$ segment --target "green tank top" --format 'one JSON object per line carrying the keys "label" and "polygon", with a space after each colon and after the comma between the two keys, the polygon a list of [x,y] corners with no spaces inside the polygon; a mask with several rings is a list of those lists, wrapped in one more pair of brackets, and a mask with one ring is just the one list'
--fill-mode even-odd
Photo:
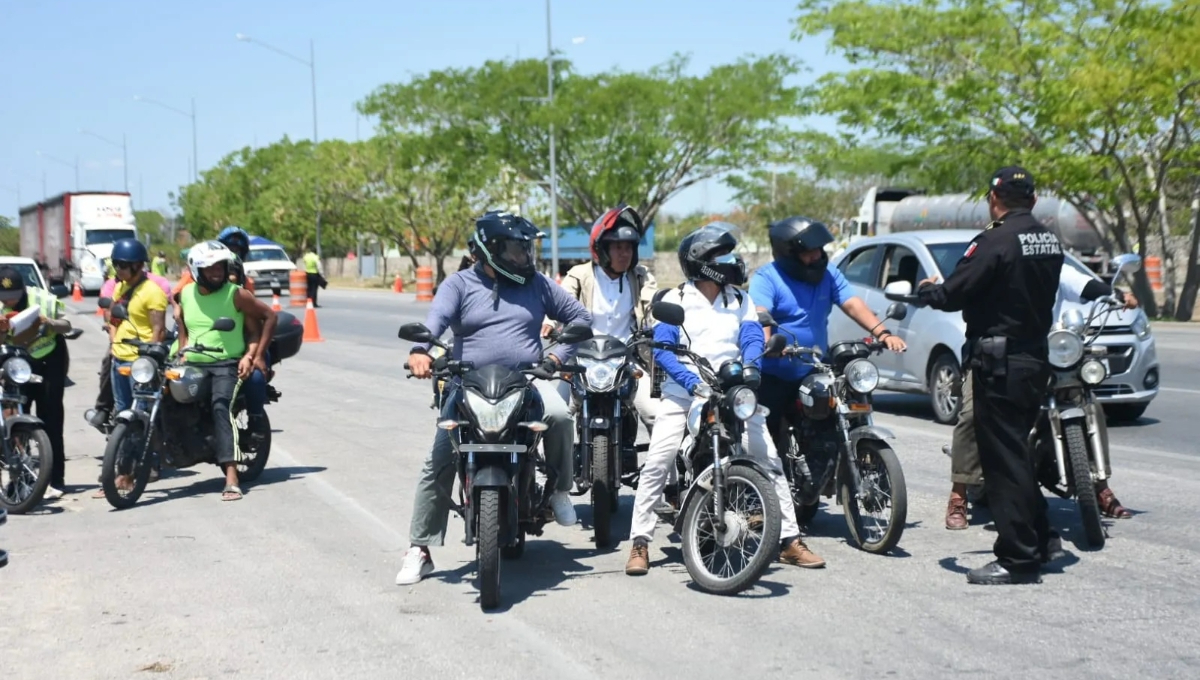
{"label": "green tank top", "polygon": [[[215,292],[205,295],[199,293],[200,285],[194,284],[185,287],[180,296],[181,306],[190,346],[199,345],[220,350],[206,353],[187,353],[186,362],[194,364],[211,363],[222,360],[239,359],[244,355],[246,347],[244,335],[244,314],[236,308],[234,301],[238,286],[227,284]],[[233,331],[221,332],[212,330],[213,322],[219,317],[230,317],[236,322]]]}

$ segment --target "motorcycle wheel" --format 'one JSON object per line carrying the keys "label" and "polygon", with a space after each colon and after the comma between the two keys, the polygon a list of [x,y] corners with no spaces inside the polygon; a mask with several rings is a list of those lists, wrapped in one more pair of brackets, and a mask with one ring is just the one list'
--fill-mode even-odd
{"label": "motorcycle wheel", "polygon": [[[690,576],[699,589],[710,594],[733,595],[753,586],[774,560],[779,551],[781,514],[778,498],[770,481],[756,470],[744,465],[734,465],[727,468],[724,488],[726,532],[718,533],[714,522],[713,493],[709,491],[696,494],[687,506],[681,532],[684,561]],[[753,551],[747,554],[746,546],[753,546]],[[711,561],[716,568],[710,570],[708,566]]]}
{"label": "motorcycle wheel", "polygon": [[[250,437],[253,433],[249,425],[249,416],[247,415],[247,428],[238,430],[238,447],[246,458],[237,465],[239,482],[253,482],[262,474],[269,459],[272,441],[271,423],[265,411],[260,421],[259,432],[262,438],[256,449],[249,448]],[[235,419],[240,414],[235,414]]]}
{"label": "motorcycle wheel", "polygon": [[[106,446],[102,465],[101,482],[106,499],[112,507],[119,510],[133,507],[140,498],[148,482],[151,469],[149,462],[141,457],[145,444],[144,428],[141,420],[119,424],[114,428]],[[116,485],[118,462],[122,463],[122,472],[133,474],[134,487],[123,497]]]}
{"label": "motorcycle wheel", "polygon": [[498,606],[500,601],[500,533],[501,497],[499,489],[484,489],[480,491],[477,551],[480,603],[482,609],[489,609]]}
{"label": "motorcycle wheel", "polygon": [[1094,549],[1102,549],[1106,540],[1093,478],[1087,444],[1082,423],[1078,422],[1064,423],[1064,435],[1074,486],[1075,497],[1080,511],[1081,521],[1088,546]]}
{"label": "motorcycle wheel", "polygon": [[598,547],[607,547],[611,542],[612,495],[609,481],[611,472],[610,459],[611,450],[607,436],[599,435],[594,437],[592,442],[591,499],[595,542]]}
{"label": "motorcycle wheel", "polygon": [[[897,545],[903,533],[907,514],[906,484],[900,462],[892,449],[881,442],[870,440],[861,440],[857,453],[862,484],[876,493],[876,498],[863,501],[857,498],[848,479],[842,478],[839,491],[849,530],[854,541],[860,549],[875,554],[887,553]],[[871,527],[862,515],[865,509],[875,520]],[[887,528],[880,528],[881,521],[886,516]]]}
{"label": "motorcycle wheel", "polygon": [[[25,484],[29,491],[28,495],[22,498],[9,497],[7,488],[0,490],[0,507],[14,515],[24,514],[40,503],[49,484],[53,459],[53,454],[48,435],[42,428],[22,427],[12,431],[9,441],[10,455],[17,456],[17,444],[20,443],[22,450],[28,451],[31,443],[36,445],[38,452],[35,474],[32,485]],[[28,473],[22,461],[19,474],[23,482],[28,481]],[[10,472],[6,477],[13,488],[13,493],[17,494],[18,488]],[[5,467],[9,461],[4,461]]]}

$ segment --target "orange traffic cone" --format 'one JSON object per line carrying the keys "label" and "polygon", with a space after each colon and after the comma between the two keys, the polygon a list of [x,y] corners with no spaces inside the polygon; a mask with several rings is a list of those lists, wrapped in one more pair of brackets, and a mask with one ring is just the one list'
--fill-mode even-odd
{"label": "orange traffic cone", "polygon": [[105,315],[105,311],[104,308],[97,306],[95,316],[99,317],[103,317]]}
{"label": "orange traffic cone", "polygon": [[273,293],[272,310],[276,312],[282,311],[280,299],[278,293]]}
{"label": "orange traffic cone", "polygon": [[397,293],[404,293],[403,285],[403,281],[401,275],[397,272],[394,282],[393,291]]}
{"label": "orange traffic cone", "polygon": [[72,300],[75,302],[82,302],[83,298],[82,289],[79,282],[75,280],[74,284],[72,296]]}
{"label": "orange traffic cone", "polygon": [[308,298],[304,323],[304,332],[302,342],[323,342],[319,329],[315,309],[311,298]]}

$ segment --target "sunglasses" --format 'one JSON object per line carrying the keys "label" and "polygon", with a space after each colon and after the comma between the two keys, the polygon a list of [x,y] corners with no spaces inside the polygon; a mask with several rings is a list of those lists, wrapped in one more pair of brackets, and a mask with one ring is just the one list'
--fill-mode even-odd
{"label": "sunglasses", "polygon": [[132,269],[136,263],[124,261],[114,261],[113,264],[114,268],[119,270],[124,269]]}

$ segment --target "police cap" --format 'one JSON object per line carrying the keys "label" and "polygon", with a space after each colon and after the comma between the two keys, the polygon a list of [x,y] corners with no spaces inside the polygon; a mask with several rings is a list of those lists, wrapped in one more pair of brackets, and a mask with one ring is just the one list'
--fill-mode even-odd
{"label": "police cap", "polygon": [[1020,166],[1007,166],[994,173],[987,189],[1001,199],[1010,198],[1032,198],[1035,194],[1035,186],[1032,174]]}

